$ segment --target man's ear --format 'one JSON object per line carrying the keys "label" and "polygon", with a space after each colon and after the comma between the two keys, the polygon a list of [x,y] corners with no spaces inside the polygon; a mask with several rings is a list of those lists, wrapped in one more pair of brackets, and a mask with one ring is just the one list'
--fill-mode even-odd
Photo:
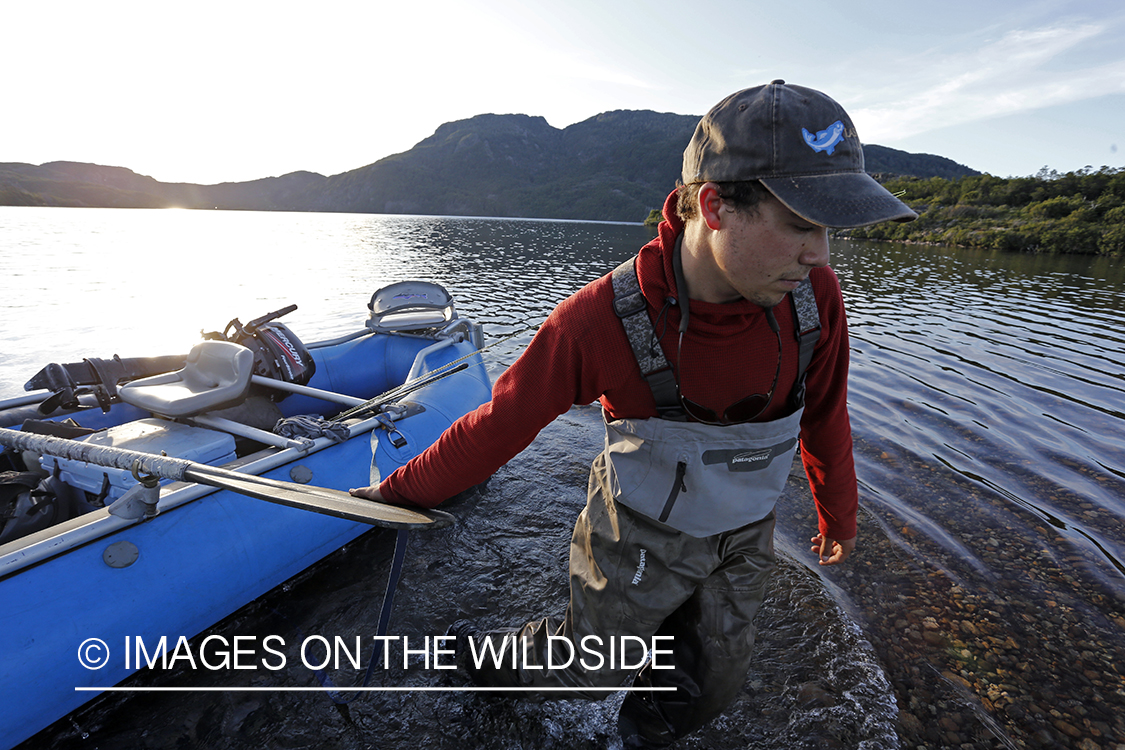
{"label": "man's ear", "polygon": [[712,182],[706,182],[700,189],[698,193],[699,209],[700,215],[707,227],[713,231],[721,228],[722,224],[722,198],[718,185]]}

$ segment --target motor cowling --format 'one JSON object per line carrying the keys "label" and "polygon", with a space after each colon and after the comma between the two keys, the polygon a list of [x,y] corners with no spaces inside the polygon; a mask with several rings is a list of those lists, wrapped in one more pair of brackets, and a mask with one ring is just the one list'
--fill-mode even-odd
{"label": "motor cowling", "polygon": [[271,322],[257,328],[249,339],[236,341],[255,352],[255,374],[301,385],[307,384],[315,372],[315,364],[308,350],[291,330],[281,323]]}
{"label": "motor cowling", "polygon": [[[250,349],[254,354],[254,374],[299,385],[307,385],[315,373],[315,363],[309,351],[290,329],[275,319],[296,309],[296,304],[286,308],[270,313],[243,326],[237,318],[230,321],[222,333],[204,334],[204,337],[230,341]],[[268,389],[270,398],[278,402],[287,396],[286,392],[275,389]]]}

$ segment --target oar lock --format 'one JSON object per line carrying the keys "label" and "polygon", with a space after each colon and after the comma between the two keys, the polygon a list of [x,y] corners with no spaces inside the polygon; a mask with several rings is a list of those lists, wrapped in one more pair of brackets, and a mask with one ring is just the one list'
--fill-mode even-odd
{"label": "oar lock", "polygon": [[[150,489],[157,486],[160,478],[155,475],[146,473],[144,474],[141,473],[141,464],[140,459],[135,459],[132,465],[131,472],[134,478],[142,485]],[[160,456],[167,457],[167,453],[162,450]]]}
{"label": "oar lock", "polygon": [[[135,459],[132,466],[132,475],[139,483],[127,491],[117,500],[112,503],[107,509],[110,514],[126,519],[132,520],[155,517],[158,513],[159,489],[159,476],[141,472],[141,464],[140,459]],[[167,456],[162,450],[161,455]]]}

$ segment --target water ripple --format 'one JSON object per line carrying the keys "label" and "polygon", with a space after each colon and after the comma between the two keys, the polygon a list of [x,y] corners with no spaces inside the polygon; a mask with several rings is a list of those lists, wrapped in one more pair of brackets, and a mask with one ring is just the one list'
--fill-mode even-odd
{"label": "water ripple", "polygon": [[[1098,263],[1086,260],[1086,272],[1045,276],[1020,274],[1023,258],[993,256],[952,260],[937,259],[929,268],[918,257],[934,249],[878,246],[879,254],[894,254],[900,263],[870,263],[871,246],[844,247],[836,262],[852,312],[853,375],[850,394],[856,437],[894,444],[891,451],[906,462],[939,466],[1055,528],[1103,563],[1099,579],[1118,590],[1125,590],[1121,573],[1125,550],[1120,521],[1125,517],[1125,411],[1125,358],[1122,333],[1125,317],[1119,307],[1093,306],[1090,287],[1113,288],[1099,296],[1119,303],[1121,286],[1089,269]],[[924,500],[876,478],[884,467],[860,457],[861,474],[871,499],[905,521],[922,527],[927,535],[975,570],[980,568],[973,555],[956,542],[956,517],[936,516]],[[969,504],[978,502],[966,493],[958,499]],[[955,270],[935,274],[944,262]]]}

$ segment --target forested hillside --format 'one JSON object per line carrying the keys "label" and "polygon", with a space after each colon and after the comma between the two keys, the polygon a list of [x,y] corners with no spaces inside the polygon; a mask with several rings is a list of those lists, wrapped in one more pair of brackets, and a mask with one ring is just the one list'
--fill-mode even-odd
{"label": "forested hillside", "polygon": [[1036,177],[1000,178],[985,174],[954,179],[902,177],[886,180],[884,185],[920,213],[915,222],[881,224],[839,233],[849,237],[933,243],[1015,251],[1115,255],[1125,255],[1125,169],[1104,167],[1096,171],[1088,169],[1062,174],[1042,170]]}

